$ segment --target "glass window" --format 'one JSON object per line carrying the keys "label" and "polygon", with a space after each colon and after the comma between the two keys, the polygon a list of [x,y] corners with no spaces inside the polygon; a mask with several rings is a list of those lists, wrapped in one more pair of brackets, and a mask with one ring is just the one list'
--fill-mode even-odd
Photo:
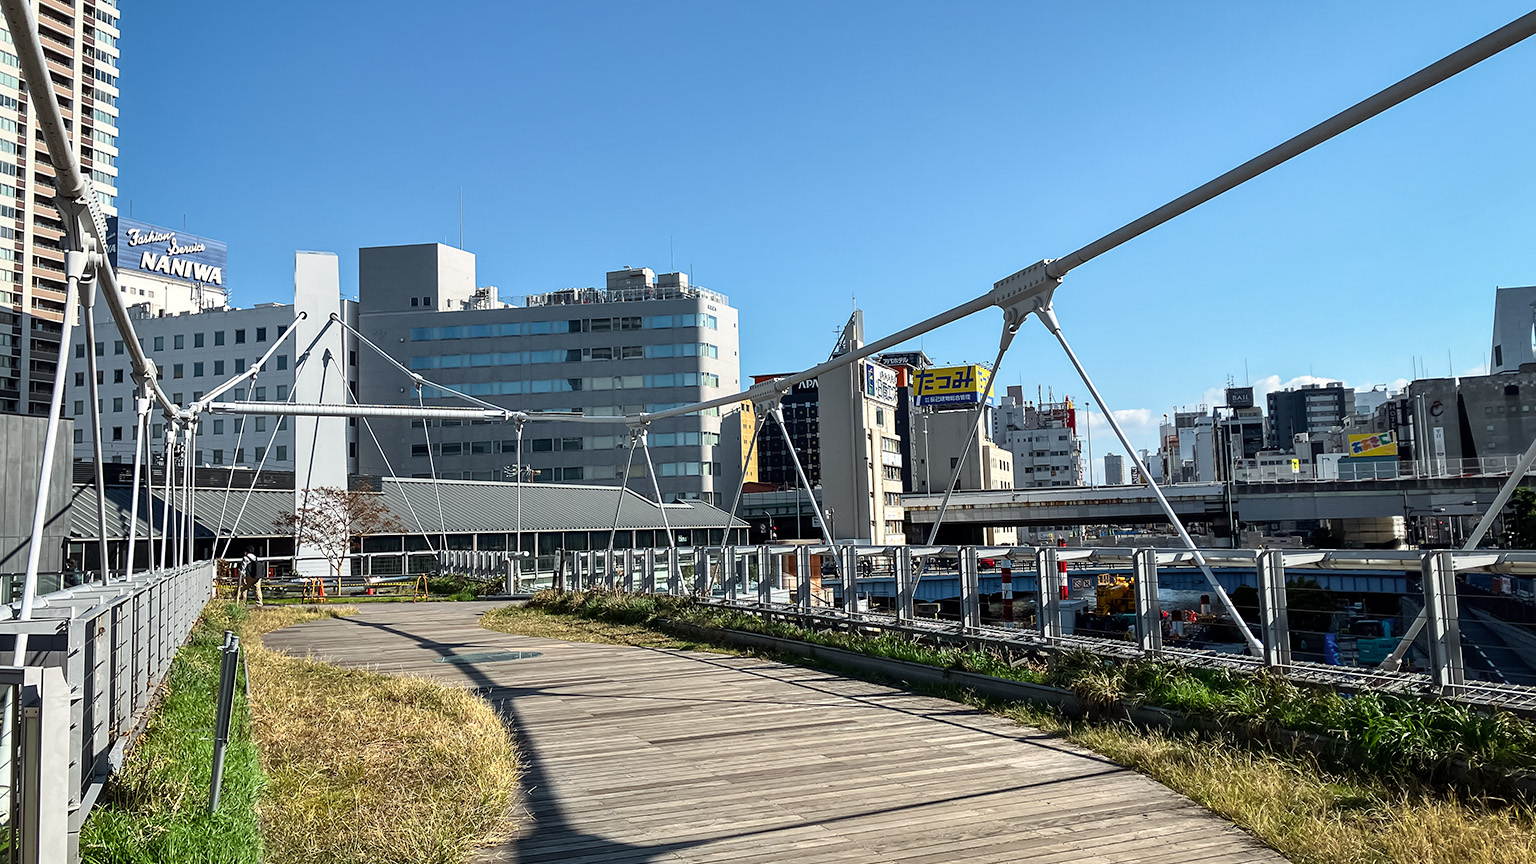
{"label": "glass window", "polygon": [[225,344],[225,331],[214,331],[214,346],[221,346]]}
{"label": "glass window", "polygon": [[221,419],[215,419],[212,423],[212,434],[223,434],[224,428],[224,421]]}
{"label": "glass window", "polygon": [[173,348],[176,350],[182,350],[185,346],[185,336],[182,334],[175,334],[173,337]]}
{"label": "glass window", "polygon": [[246,331],[243,329],[236,329],[234,332],[234,344],[244,344],[246,341]]}
{"label": "glass window", "polygon": [[288,367],[288,355],[282,354],[276,355],[276,370],[286,370]]}
{"label": "glass window", "polygon": [[205,347],[205,333],[199,332],[194,334],[193,345],[194,348],[200,348]]}
{"label": "glass window", "polygon": [[225,360],[215,360],[213,363],[213,374],[216,376],[223,376],[225,373]]}
{"label": "glass window", "polygon": [[234,370],[236,374],[246,372],[246,362],[244,358],[236,358]]}
{"label": "glass window", "polygon": [[115,369],[113,375],[113,383],[118,384],[124,383],[125,379],[125,370],[121,369]]}
{"label": "glass window", "polygon": [[267,327],[257,327],[255,330],[255,341],[259,343],[267,341]]}
{"label": "glass window", "polygon": [[178,379],[183,378],[184,374],[184,364],[173,364],[173,378]]}
{"label": "glass window", "polygon": [[288,457],[287,452],[288,449],[286,445],[278,445],[276,448],[276,459],[279,461],[287,461]]}
{"label": "glass window", "polygon": [[153,351],[164,351],[164,336],[156,336],[153,340]]}
{"label": "glass window", "polygon": [[124,401],[122,397],[113,397],[113,411],[119,413],[123,411]]}
{"label": "glass window", "polygon": [[125,343],[121,340],[115,340],[114,345],[114,355],[123,355],[125,351]]}
{"label": "glass window", "polygon": [[259,386],[254,388],[253,395],[253,401],[266,401],[266,386]]}
{"label": "glass window", "polygon": [[203,377],[205,366],[203,362],[193,362],[193,377]]}

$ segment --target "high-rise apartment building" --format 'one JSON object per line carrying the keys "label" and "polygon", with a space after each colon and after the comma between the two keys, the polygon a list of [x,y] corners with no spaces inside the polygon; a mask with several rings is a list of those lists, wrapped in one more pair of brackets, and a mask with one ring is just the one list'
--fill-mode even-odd
{"label": "high-rise apartment building", "polygon": [[[740,391],[737,316],[726,296],[691,285],[685,273],[656,274],[646,267],[608,272],[605,288],[577,288],[527,296],[523,307],[501,302],[496,288],[476,287],[474,254],[439,244],[362,248],[359,258],[360,331],[402,365],[444,386],[515,410],[575,412],[616,422],[535,421],[524,427],[522,463],[535,481],[595,483],[614,482],[625,470],[628,436],[622,417],[699,402]],[[487,480],[506,480],[519,460],[512,424],[379,418],[371,424],[388,456],[388,466],[371,442],[360,450],[363,473]],[[739,468],[726,471],[720,410],[653,422],[648,436],[662,497],[720,503]],[[403,404],[418,401],[412,382],[388,361],[366,349],[361,356],[361,402],[373,404]],[[654,496],[643,455],[637,453],[627,479],[631,489]],[[458,406],[463,402],[431,387],[420,396],[425,405]]]}
{"label": "high-rise apartment building", "polygon": [[1125,464],[1124,457],[1118,454],[1108,454],[1104,457],[1105,479],[1105,484],[1112,486],[1125,485],[1126,481]]}
{"label": "high-rise apartment building", "polygon": [[[46,415],[56,366],[63,316],[74,312],[65,309],[66,293],[62,221],[52,201],[55,193],[55,174],[43,140],[35,128],[11,36],[0,21],[0,410]],[[118,10],[111,0],[66,3],[58,0],[36,0],[35,7],[41,44],[66,123],[79,151],[81,162],[108,216],[116,215],[118,135]]]}

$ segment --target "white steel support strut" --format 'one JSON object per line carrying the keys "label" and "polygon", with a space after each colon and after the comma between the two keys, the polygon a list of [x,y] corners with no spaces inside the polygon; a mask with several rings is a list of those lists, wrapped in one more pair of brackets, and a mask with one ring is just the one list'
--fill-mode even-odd
{"label": "white steel support strut", "polygon": [[1111,410],[1093,383],[1086,370],[1067,341],[1047,295],[1043,303],[1038,303],[1035,310],[1042,321],[1056,338],[1093,398],[1104,411],[1104,415],[1127,453],[1167,517],[1234,623],[1240,631],[1253,656],[1262,656],[1263,647],[1236,609],[1227,593],[1217,579],[1165,496],[1140,459]]}
{"label": "white steel support strut", "polygon": [[[19,616],[20,620],[30,620],[33,613],[44,526],[47,520],[53,466],[65,390],[67,370],[67,356],[71,343],[72,313],[79,289],[78,280],[70,279],[67,284],[64,319],[61,324],[60,343],[50,401],[37,489],[27,554],[27,560]],[[13,665],[24,665],[27,637],[26,632],[20,632],[16,637]]]}
{"label": "white steel support strut", "polygon": [[669,518],[665,510],[665,505],[659,485],[659,478],[656,474],[648,443],[648,421],[644,421],[632,429],[638,431],[638,439],[644,454],[648,472],[651,476],[656,497],[657,506],[666,535],[671,556],[676,560],[677,550],[674,533],[670,527]]}
{"label": "white steel support strut", "polygon": [[1001,363],[1022,322],[1022,318],[1015,321],[1011,315],[1006,317],[998,351],[991,367],[987,391],[982,394],[972,415],[969,432],[966,442],[960,453],[927,541],[928,546],[934,545],[950,500],[965,466],[965,462],[979,434],[980,427],[987,403],[987,396],[990,392],[991,382],[995,378]]}
{"label": "white steel support strut", "polygon": [[751,439],[743,460],[739,475],[738,486],[733,498],[731,507],[727,514],[727,519],[721,545],[722,555],[725,546],[729,543],[731,533],[734,529],[736,514],[744,490],[746,469],[751,463],[757,437],[761,434],[763,427],[768,417],[764,414],[759,416]]}
{"label": "white steel support strut", "polygon": [[[94,311],[94,281],[86,278],[86,255],[74,251],[66,253],[67,280],[76,282],[85,339],[84,344],[87,363],[87,388],[93,452],[98,535],[97,543],[102,586],[107,585],[110,569],[108,543],[106,532],[106,511],[102,437],[103,433],[101,403],[99,392]],[[82,560],[82,571],[86,569]],[[66,309],[66,316],[72,313]]]}
{"label": "white steel support strut", "polygon": [[815,497],[797,453],[794,443],[783,420],[781,406],[776,402],[769,411],[779,429],[789,452],[801,485],[805,492],[817,520],[820,525],[824,541],[829,546],[835,546],[827,522]]}
{"label": "white steel support strut", "polygon": [[615,509],[607,545],[607,550],[611,554],[614,548],[616,533],[625,493],[628,487],[629,477],[635,451],[640,439],[639,427],[632,427],[630,431],[630,444],[623,473],[619,476]]}
{"label": "white steel support strut", "polygon": [[137,524],[139,512],[139,483],[145,464],[144,456],[146,441],[146,416],[148,412],[148,402],[143,396],[141,387],[140,392],[135,398],[134,458],[130,491],[130,507],[124,571],[125,580],[131,581],[134,569],[134,556],[137,537]]}

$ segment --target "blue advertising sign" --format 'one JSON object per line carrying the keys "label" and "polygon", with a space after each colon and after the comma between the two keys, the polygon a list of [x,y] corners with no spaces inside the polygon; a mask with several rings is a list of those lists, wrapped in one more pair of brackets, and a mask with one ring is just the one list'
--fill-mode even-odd
{"label": "blue advertising sign", "polygon": [[120,272],[142,272],[211,285],[226,286],[227,246],[224,242],[123,217],[108,217],[108,254],[113,267]]}

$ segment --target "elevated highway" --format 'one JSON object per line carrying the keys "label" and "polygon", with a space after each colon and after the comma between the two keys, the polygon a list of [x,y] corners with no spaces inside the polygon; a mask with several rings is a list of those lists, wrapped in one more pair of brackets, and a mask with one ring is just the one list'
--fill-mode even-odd
{"label": "elevated highway", "polygon": [[[1477,517],[1488,507],[1508,475],[1487,474],[1478,476],[1344,481],[1240,483],[1232,485],[1230,507],[1238,520],[1245,523],[1428,515]],[[1144,485],[1127,486],[1070,487],[954,492],[944,518],[945,524],[981,526],[1039,526],[1085,524],[1160,524],[1169,521],[1152,494]],[[1228,519],[1228,490],[1223,482],[1166,485],[1161,488],[1181,521],[1225,523]],[[915,494],[901,497],[909,524],[932,525],[944,496]]]}

